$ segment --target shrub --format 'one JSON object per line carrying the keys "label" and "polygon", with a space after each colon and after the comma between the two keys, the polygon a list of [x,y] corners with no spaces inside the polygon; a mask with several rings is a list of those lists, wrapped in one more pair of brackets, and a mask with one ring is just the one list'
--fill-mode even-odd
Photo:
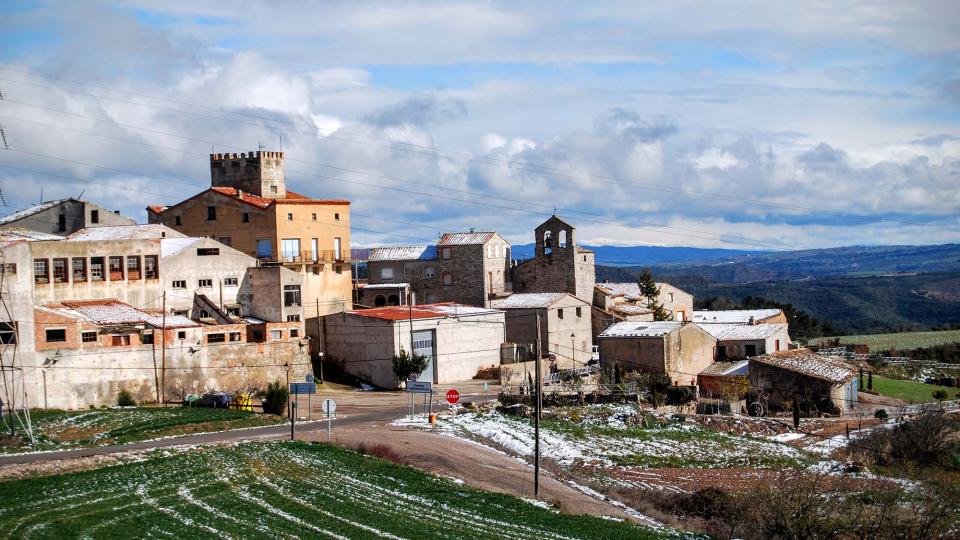
{"label": "shrub", "polygon": [[881,420],[885,420],[888,418],[888,414],[885,409],[879,409],[874,412],[874,417]]}
{"label": "shrub", "polygon": [[406,459],[397,452],[389,445],[379,443],[368,446],[366,443],[362,443],[357,447],[357,451],[362,454],[375,457],[400,464],[408,464]]}
{"label": "shrub", "polygon": [[947,399],[948,395],[947,391],[942,389],[938,389],[940,390],[937,390],[932,393],[932,397],[939,402],[944,400]]}
{"label": "shrub", "polygon": [[666,390],[666,403],[670,405],[683,405],[695,400],[695,395],[693,387],[682,386],[672,386]]}
{"label": "shrub", "polygon": [[427,368],[428,362],[426,356],[415,353],[411,354],[401,347],[400,353],[394,356],[392,360],[394,373],[400,381],[407,381],[411,375],[415,374],[419,375]]}
{"label": "shrub", "polygon": [[286,409],[286,406],[289,399],[289,389],[278,380],[269,384],[262,395],[262,404],[264,412],[270,414],[283,415]]}
{"label": "shrub", "polygon": [[136,406],[136,403],[134,399],[132,394],[127,390],[121,390],[118,394],[117,400],[117,404],[124,407],[131,406]]}

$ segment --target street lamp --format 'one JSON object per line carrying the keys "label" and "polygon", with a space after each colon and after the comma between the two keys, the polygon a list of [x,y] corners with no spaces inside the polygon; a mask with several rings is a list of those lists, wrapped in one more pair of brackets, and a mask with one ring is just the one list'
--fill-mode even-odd
{"label": "street lamp", "polygon": [[575,333],[572,332],[570,336],[571,340],[571,359],[573,362],[575,367],[577,362],[575,358]]}

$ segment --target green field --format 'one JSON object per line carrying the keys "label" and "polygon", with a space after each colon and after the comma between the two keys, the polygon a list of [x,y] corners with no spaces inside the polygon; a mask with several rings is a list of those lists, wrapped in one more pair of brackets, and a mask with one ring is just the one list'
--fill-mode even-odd
{"label": "green field", "polygon": [[624,523],[599,518],[558,513],[509,496],[479,491],[407,467],[332,446],[294,442],[270,442],[210,448],[135,463],[70,474],[0,483],[0,538],[116,538],[139,537],[200,538],[235,538],[318,537],[360,539],[397,538],[535,538],[558,540],[581,538],[636,539],[661,537],[661,533]]}
{"label": "green field", "polygon": [[64,449],[125,443],[175,435],[223,430],[273,424],[283,421],[280,417],[233,410],[198,408],[119,408],[82,411],[36,410],[30,412],[36,444],[31,447],[22,437],[0,445],[0,453]]}
{"label": "green field", "polygon": [[875,375],[873,378],[873,391],[881,395],[915,403],[924,402],[930,402],[934,401],[932,394],[935,390],[943,389],[947,391],[951,398],[955,396],[957,389],[944,387],[906,380],[890,379]]}
{"label": "green field", "polygon": [[869,346],[871,352],[880,352],[890,350],[898,350],[905,351],[925,347],[929,347],[951,343],[960,342],[960,330],[950,330],[948,331],[909,332],[898,333],[842,336],[827,338],[820,338],[810,341],[815,345],[823,344],[833,340],[838,340],[843,345],[855,345],[860,344]]}

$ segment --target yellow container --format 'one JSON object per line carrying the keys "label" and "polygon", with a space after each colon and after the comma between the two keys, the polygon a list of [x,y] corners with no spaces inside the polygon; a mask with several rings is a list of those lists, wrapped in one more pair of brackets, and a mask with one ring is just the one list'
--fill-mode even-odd
{"label": "yellow container", "polygon": [[431,425],[435,425],[436,423],[436,415],[434,414],[430,414],[429,417],[429,422]]}

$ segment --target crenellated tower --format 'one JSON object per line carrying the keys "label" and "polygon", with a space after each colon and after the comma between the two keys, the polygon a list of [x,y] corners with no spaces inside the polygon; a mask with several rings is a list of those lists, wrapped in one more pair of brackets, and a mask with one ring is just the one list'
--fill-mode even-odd
{"label": "crenellated tower", "polygon": [[284,153],[272,151],[253,151],[246,153],[226,153],[210,155],[211,187],[232,187],[261,197],[281,199],[286,197],[286,192],[284,170]]}

